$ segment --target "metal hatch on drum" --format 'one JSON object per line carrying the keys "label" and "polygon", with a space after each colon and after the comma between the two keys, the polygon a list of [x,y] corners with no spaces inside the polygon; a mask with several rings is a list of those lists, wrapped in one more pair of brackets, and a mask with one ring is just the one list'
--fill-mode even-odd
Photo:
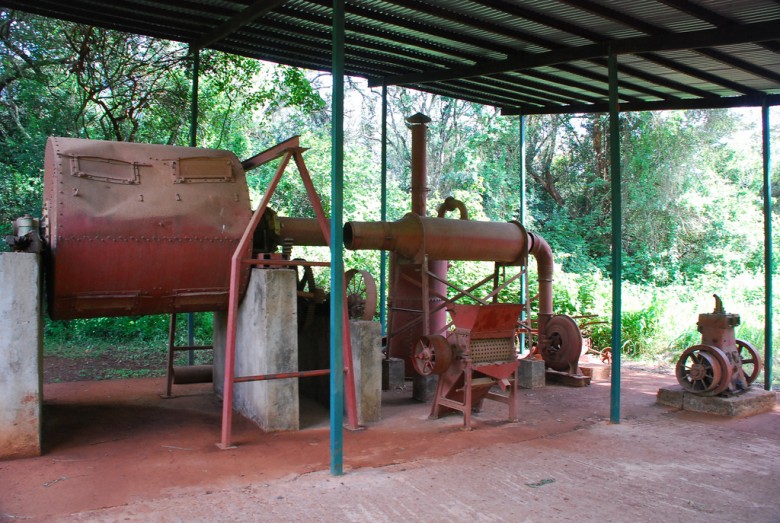
{"label": "metal hatch on drum", "polygon": [[44,181],[44,236],[49,245],[47,279],[50,315],[55,319],[218,310],[227,308],[230,259],[251,216],[249,197],[243,168],[233,153],[220,150],[52,137],[47,142]]}

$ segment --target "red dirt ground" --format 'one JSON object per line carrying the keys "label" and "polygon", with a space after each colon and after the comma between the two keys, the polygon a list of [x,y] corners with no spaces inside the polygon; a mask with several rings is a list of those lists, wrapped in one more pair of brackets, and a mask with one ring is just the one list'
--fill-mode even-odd
{"label": "red dirt ground", "polygon": [[[115,513],[90,513],[97,510],[129,510],[137,504],[172,497],[176,491],[198,492],[187,507],[194,511],[198,500],[211,493],[267,486],[329,468],[329,437],[327,412],[307,402],[300,432],[266,434],[240,416],[234,416],[233,439],[238,448],[220,451],[215,445],[220,435],[221,403],[211,392],[211,384],[175,386],[173,399],[161,399],[164,383],[162,378],[45,384],[44,392],[44,456],[0,463],[0,522],[22,519],[57,520],[83,512],[83,521],[124,519]],[[359,469],[412,470],[416,463],[469,455],[473,449],[497,449],[520,443],[543,442],[545,459],[551,460],[578,452],[587,455],[589,447],[604,452],[598,439],[590,441],[570,440],[568,436],[584,437],[608,429],[610,382],[597,381],[583,389],[554,386],[520,392],[521,422],[506,423],[506,406],[489,401],[474,419],[475,431],[460,431],[461,417],[451,416],[436,420],[427,419],[429,407],[413,401],[409,390],[384,392],[382,421],[360,432],[344,432],[344,462],[348,477]],[[653,422],[673,413],[675,424],[680,420],[772,440],[780,450],[780,415],[779,411],[743,419],[712,419],[654,405],[657,388],[674,384],[673,376],[648,372],[623,370],[622,421],[640,423],[642,432],[653,433]],[[683,445],[669,446],[669,460],[682,464],[698,458]],[[780,470],[776,460],[770,468],[767,487],[776,497]],[[157,509],[149,508],[140,520],[153,519]],[[618,507],[611,520],[625,522]],[[652,511],[635,521],[653,521]],[[180,520],[175,511],[162,520]],[[227,511],[216,519],[234,520]],[[573,520],[590,520],[573,511]],[[196,520],[210,520],[202,511]],[[779,460],[776,454],[763,459]],[[740,435],[733,442],[740,446]],[[707,443],[691,442],[694,447]]]}

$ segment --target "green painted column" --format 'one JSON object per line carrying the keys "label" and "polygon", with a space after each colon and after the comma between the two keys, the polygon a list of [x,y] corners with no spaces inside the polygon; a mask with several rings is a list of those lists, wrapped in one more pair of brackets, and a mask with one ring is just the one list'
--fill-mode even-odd
{"label": "green painted column", "polygon": [[772,224],[771,169],[769,106],[765,100],[762,106],[763,184],[763,203],[765,236],[764,240],[765,252],[765,353],[764,357],[765,367],[764,373],[765,389],[771,391],[773,378],[773,255],[772,251],[773,241]]}
{"label": "green painted column", "polygon": [[[526,198],[527,178],[525,153],[526,137],[526,123],[525,116],[521,114],[519,118],[519,152],[520,186],[520,204],[519,221],[525,228],[526,222]],[[526,303],[528,298],[527,285],[527,260],[525,261],[526,266],[520,280],[521,289],[520,290],[522,303],[526,304],[521,313],[521,322],[527,318],[526,311],[528,307]],[[524,333],[520,333],[519,339],[520,353],[525,353],[526,337]]]}
{"label": "green painted column", "polygon": [[610,422],[615,423],[620,423],[621,377],[621,337],[622,321],[621,317],[622,309],[622,195],[621,190],[622,180],[620,160],[620,132],[618,86],[617,57],[614,53],[610,53],[608,61],[609,71],[609,112],[611,188],[612,212],[612,258],[611,267],[613,288],[612,293],[612,337],[611,341],[612,359],[610,408]]}
{"label": "green painted column", "polygon": [[344,297],[343,292],[343,156],[344,138],[343,134],[344,96],[344,65],[345,17],[344,0],[333,0],[332,53],[332,93],[331,210],[331,243],[330,247],[331,261],[330,273],[331,281],[330,332],[330,474],[335,475],[343,475],[343,413],[344,405],[343,316]]}
{"label": "green painted column", "polygon": [[[190,45],[190,54],[192,61],[191,103],[190,108],[191,113],[190,122],[190,137],[189,144],[192,148],[197,146],[197,133],[199,110],[199,80],[200,48]],[[194,326],[195,318],[194,313],[187,313],[188,346],[194,346]],[[194,365],[195,361],[195,354],[194,350],[188,350],[188,365]]]}
{"label": "green painted column", "polygon": [[200,54],[200,49],[191,45],[189,52],[192,62],[192,73],[190,116],[190,135],[189,144],[192,148],[197,146],[197,133],[199,110],[199,76]]}
{"label": "green painted column", "polygon": [[[381,196],[380,221],[387,222],[387,86],[383,85],[382,89],[381,120]],[[386,329],[387,313],[386,309],[387,279],[387,252],[383,250],[380,253],[380,312],[381,332],[383,337],[386,333]]]}

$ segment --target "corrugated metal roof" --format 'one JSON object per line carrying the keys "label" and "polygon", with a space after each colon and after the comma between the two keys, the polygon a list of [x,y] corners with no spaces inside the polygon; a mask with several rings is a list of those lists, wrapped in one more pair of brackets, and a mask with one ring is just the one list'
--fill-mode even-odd
{"label": "corrugated metal roof", "polygon": [[[603,111],[608,107],[607,59],[610,48],[619,55],[620,106],[622,110],[736,106],[780,103],[780,4],[772,0],[346,0],[346,73],[367,78],[372,85],[395,84],[501,107],[506,113],[545,113]],[[185,42],[270,61],[319,70],[330,69],[331,0],[172,0],[68,0],[0,0],[0,6],[82,23]]]}

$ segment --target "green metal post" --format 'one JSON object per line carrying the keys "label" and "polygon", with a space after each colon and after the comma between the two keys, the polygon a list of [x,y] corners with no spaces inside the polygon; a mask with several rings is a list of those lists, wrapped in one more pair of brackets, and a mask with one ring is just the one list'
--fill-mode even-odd
{"label": "green metal post", "polygon": [[344,96],[344,66],[345,17],[344,0],[333,0],[332,56],[332,149],[331,208],[331,253],[330,354],[330,472],[333,476],[343,475],[343,427],[344,387],[343,336],[344,332],[343,313],[344,300],[343,293],[343,156],[344,138],[343,134]]}
{"label": "green metal post", "polygon": [[773,244],[772,221],[771,181],[770,144],[769,107],[765,99],[762,108],[763,177],[763,193],[765,237],[764,241],[765,255],[765,353],[764,357],[765,365],[764,373],[765,389],[771,391],[773,378],[773,257],[772,248]]}
{"label": "green metal post", "polygon": [[[192,61],[192,70],[191,99],[190,137],[189,144],[192,148],[197,146],[197,131],[199,111],[198,100],[199,102],[199,77],[200,49],[191,45],[189,50]],[[194,337],[194,313],[187,313],[188,346],[195,346]],[[188,350],[188,361],[189,365],[194,365],[195,361],[195,354],[194,350]]]}
{"label": "green metal post", "polygon": [[[519,221],[525,228],[526,222],[526,187],[527,183],[526,174],[525,148],[526,134],[526,125],[525,116],[521,114],[519,118],[519,152],[520,186],[520,202]],[[520,282],[521,288],[521,300],[525,305],[521,313],[521,322],[527,318],[526,314],[528,297],[527,286],[527,259],[525,265],[524,272],[521,276]],[[519,346],[521,354],[525,352],[526,338],[525,334],[521,333],[519,337]]]}
{"label": "green metal post", "polygon": [[198,103],[199,101],[198,93],[199,89],[199,75],[200,53],[200,49],[196,47],[190,46],[189,53],[192,59],[192,70],[191,103],[190,110],[191,114],[190,123],[190,136],[189,145],[193,147],[197,146],[197,133],[199,109]]}
{"label": "green metal post", "polygon": [[[380,219],[383,223],[387,221],[387,86],[383,85],[382,89],[381,142],[381,196]],[[381,330],[383,337],[386,333],[386,296],[387,290],[386,286],[387,258],[387,252],[383,250],[380,255],[380,314]]]}
{"label": "green metal post", "polygon": [[610,137],[609,141],[611,178],[612,220],[612,283],[613,287],[612,298],[612,336],[611,340],[612,360],[611,383],[610,420],[614,424],[620,422],[621,353],[622,305],[622,196],[621,189],[622,181],[620,159],[620,137],[617,60],[617,55],[611,52],[608,60],[609,74],[609,123]]}

